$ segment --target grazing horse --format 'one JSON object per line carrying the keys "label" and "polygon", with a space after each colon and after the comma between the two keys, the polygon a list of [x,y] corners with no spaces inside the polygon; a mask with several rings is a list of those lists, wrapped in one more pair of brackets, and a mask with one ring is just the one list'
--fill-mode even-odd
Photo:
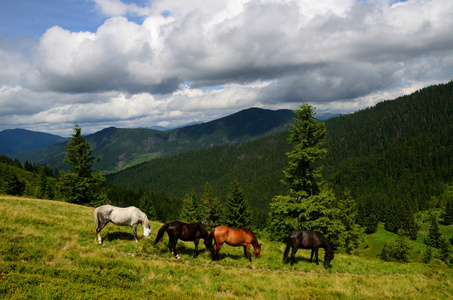
{"label": "grazing horse", "polygon": [[324,248],[325,252],[324,263],[324,267],[327,268],[334,257],[334,253],[331,248],[326,238],[320,233],[316,231],[294,230],[289,235],[287,239],[287,245],[284,254],[283,260],[286,260],[290,249],[292,246],[291,261],[292,266],[295,262],[295,254],[299,248],[307,249],[311,249],[311,253],[310,262],[312,262],[313,254],[316,254],[316,264],[318,264],[318,252],[319,248]]}
{"label": "grazing horse", "polygon": [[132,228],[135,241],[138,243],[137,235],[136,230],[137,224],[142,224],[144,237],[150,238],[150,234],[152,230],[150,223],[145,213],[144,213],[137,208],[132,206],[125,208],[116,207],[111,205],[103,205],[96,208],[93,215],[94,219],[95,227],[95,231],[99,244],[103,244],[102,243],[100,232],[109,222],[119,226],[129,226]]}
{"label": "grazing horse", "polygon": [[214,238],[214,247],[211,247],[212,259],[215,260],[219,260],[219,252],[224,242],[225,244],[232,246],[243,246],[245,256],[251,263],[250,244],[252,244],[254,248],[254,253],[257,258],[260,258],[261,245],[259,244],[257,239],[253,233],[249,230],[245,228],[239,229],[235,229],[225,226],[219,226],[211,230],[209,237],[208,244],[212,246],[212,241]]}
{"label": "grazing horse", "polygon": [[180,259],[179,255],[176,252],[176,245],[179,238],[183,241],[194,241],[195,247],[195,253],[193,257],[196,258],[198,257],[198,244],[200,238],[204,239],[204,243],[208,251],[210,248],[207,242],[208,236],[209,235],[206,229],[202,225],[195,223],[188,224],[178,221],[173,221],[162,226],[158,232],[154,245],[155,245],[161,240],[166,230],[169,237],[169,242],[168,246],[172,254],[174,254],[177,259]]}

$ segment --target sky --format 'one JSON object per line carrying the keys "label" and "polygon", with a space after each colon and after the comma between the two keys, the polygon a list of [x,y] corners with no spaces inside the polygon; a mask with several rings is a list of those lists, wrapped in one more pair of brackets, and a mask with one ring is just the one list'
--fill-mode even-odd
{"label": "sky", "polygon": [[297,109],[303,101],[315,107],[318,115],[329,112],[346,114],[372,106],[379,102],[412,93],[426,86],[448,82],[453,79],[453,1],[445,0],[215,0],[0,0],[0,130],[19,128],[50,133],[67,137],[72,134],[75,122],[81,127],[84,134],[94,133],[107,127],[130,128],[159,126],[175,127],[190,123],[210,121],[252,107],[271,109]]}

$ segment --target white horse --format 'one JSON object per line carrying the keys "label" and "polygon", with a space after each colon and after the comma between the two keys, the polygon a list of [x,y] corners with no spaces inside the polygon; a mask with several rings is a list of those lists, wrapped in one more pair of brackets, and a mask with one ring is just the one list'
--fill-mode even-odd
{"label": "white horse", "polygon": [[116,207],[111,205],[103,205],[94,209],[94,215],[95,231],[99,244],[103,244],[102,243],[100,232],[109,222],[119,226],[131,226],[134,236],[136,242],[138,242],[136,231],[137,224],[142,224],[144,237],[150,238],[150,234],[152,230],[150,223],[145,213],[133,206],[125,208]]}

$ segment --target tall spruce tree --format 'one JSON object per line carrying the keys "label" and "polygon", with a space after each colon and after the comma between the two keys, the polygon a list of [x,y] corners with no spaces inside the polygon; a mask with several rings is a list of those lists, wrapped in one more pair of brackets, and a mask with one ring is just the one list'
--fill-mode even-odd
{"label": "tall spruce tree", "polygon": [[449,225],[453,224],[453,200],[450,196],[446,201],[445,211],[443,216],[443,220],[445,225]]}
{"label": "tall spruce tree", "polygon": [[339,212],[340,219],[344,227],[344,233],[343,231],[345,252],[351,254],[353,250],[358,247],[360,237],[362,233],[360,226],[356,224],[357,210],[357,205],[354,199],[350,196],[350,192],[348,190],[345,194],[345,198],[340,200],[338,204]]}
{"label": "tall spruce tree", "polygon": [[427,237],[425,241],[425,244],[432,247],[437,248],[441,248],[439,247],[443,244],[442,243],[441,239],[442,235],[440,231],[439,226],[437,219],[433,214],[431,217],[431,222]]}
{"label": "tall spruce tree", "polygon": [[183,200],[181,209],[179,213],[179,219],[183,222],[192,223],[196,223],[200,222],[199,213],[199,207],[198,200],[196,194],[194,190],[192,190],[191,194],[186,194]]}
{"label": "tall spruce tree", "polygon": [[66,154],[65,161],[71,168],[70,172],[65,172],[60,176],[59,187],[62,194],[67,202],[78,204],[90,204],[96,206],[107,202],[106,194],[104,187],[105,178],[93,168],[93,164],[99,161],[99,157],[94,157],[91,147],[82,133],[82,129],[75,123],[74,131],[66,147]]}
{"label": "tall spruce tree", "polygon": [[294,197],[300,197],[304,198],[319,194],[319,180],[322,176],[320,173],[319,161],[326,152],[322,147],[326,134],[325,123],[317,121],[314,117],[316,114],[313,107],[304,102],[298,110],[294,111],[296,115],[294,123],[290,132],[289,143],[293,145],[293,151],[286,153],[288,160],[287,167],[283,170],[284,176],[284,183],[288,185],[290,189],[290,195]]}
{"label": "tall spruce tree", "polygon": [[335,199],[334,195],[329,189],[321,190],[319,182],[321,178],[319,162],[326,150],[322,148],[326,133],[325,124],[314,119],[315,113],[313,107],[304,102],[296,112],[295,122],[290,130],[290,137],[287,141],[293,146],[293,150],[287,153],[288,162],[287,167],[283,170],[284,176],[283,182],[289,187],[289,196],[275,196],[270,205],[268,228],[273,240],[285,241],[288,234],[294,229],[317,230],[323,233],[329,240],[334,248],[342,246],[344,239],[341,232],[345,230],[338,217],[339,211],[333,204]]}
{"label": "tall spruce tree", "polygon": [[225,214],[225,224],[231,227],[236,228],[248,228],[250,224],[252,219],[251,214],[248,203],[245,198],[242,189],[241,189],[237,180],[234,180],[231,186],[231,193],[227,197],[227,208]]}
{"label": "tall spruce tree", "polygon": [[144,192],[141,196],[139,200],[139,208],[147,215],[148,219],[153,220],[157,219],[157,215],[152,198],[149,194],[149,193]]}
{"label": "tall spruce tree", "polygon": [[207,182],[205,185],[205,193],[202,197],[201,200],[202,205],[203,205],[201,209],[202,213],[202,224],[208,229],[212,229],[220,224],[221,213],[221,209],[219,201],[213,194],[213,190],[211,185]]}

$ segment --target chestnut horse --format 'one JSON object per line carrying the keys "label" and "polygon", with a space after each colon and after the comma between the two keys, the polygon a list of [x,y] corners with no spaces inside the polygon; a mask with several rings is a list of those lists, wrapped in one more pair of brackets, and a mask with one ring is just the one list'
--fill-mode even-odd
{"label": "chestnut horse", "polygon": [[206,229],[201,225],[197,223],[188,224],[178,221],[173,221],[162,226],[158,232],[154,245],[158,243],[161,239],[166,231],[169,237],[169,243],[168,245],[171,252],[178,259],[180,259],[179,255],[176,252],[176,245],[179,238],[183,241],[194,241],[195,249],[195,253],[193,257],[196,258],[198,257],[198,244],[200,238],[204,239],[204,244],[209,251],[211,244],[207,244],[208,237],[208,233]]}
{"label": "chestnut horse", "polygon": [[320,233],[316,231],[294,230],[289,235],[287,239],[287,245],[284,254],[283,260],[286,260],[290,249],[292,246],[291,261],[292,266],[295,262],[295,254],[299,248],[307,249],[311,249],[311,253],[310,262],[312,262],[313,256],[315,253],[316,257],[316,264],[318,264],[318,252],[319,248],[324,248],[325,252],[324,263],[324,267],[327,268],[334,257],[334,253],[331,248],[326,238]]}
{"label": "chestnut horse", "polygon": [[260,258],[261,245],[259,244],[257,239],[253,233],[249,230],[245,228],[239,229],[235,229],[225,226],[218,226],[212,230],[209,236],[208,243],[211,247],[213,238],[214,240],[214,245],[211,249],[212,257],[213,260],[219,260],[219,252],[224,242],[225,244],[232,246],[243,246],[244,252],[245,257],[251,262],[250,244],[252,244],[254,248],[253,252],[257,258]]}

